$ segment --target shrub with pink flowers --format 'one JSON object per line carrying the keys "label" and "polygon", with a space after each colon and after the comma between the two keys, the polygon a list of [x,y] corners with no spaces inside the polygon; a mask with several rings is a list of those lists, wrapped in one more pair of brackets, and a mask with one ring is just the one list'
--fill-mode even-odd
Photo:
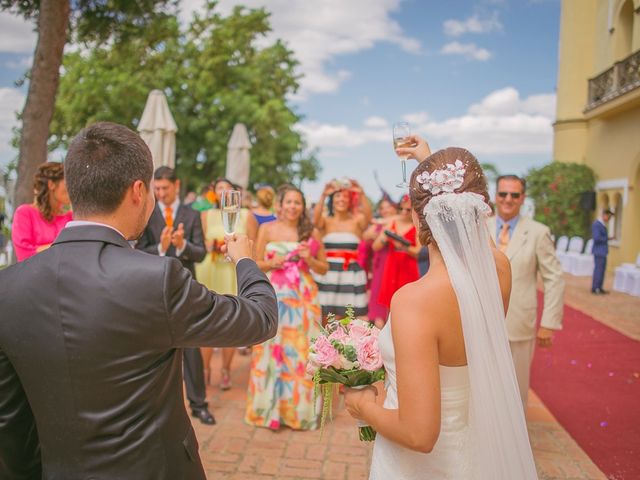
{"label": "shrub with pink flowers", "polygon": [[[327,416],[331,414],[333,393],[334,389],[339,385],[344,385],[348,387],[359,387],[373,384],[378,381],[384,380],[384,372],[382,359],[378,343],[378,337],[380,330],[371,323],[355,318],[353,308],[348,306],[346,312],[346,317],[338,321],[331,315],[327,325],[319,337],[312,339],[307,367],[307,373],[312,376],[316,389],[316,395],[322,394],[323,402],[321,425],[323,425]],[[360,440],[367,441],[374,440],[376,433],[371,426],[359,426],[359,432]]]}

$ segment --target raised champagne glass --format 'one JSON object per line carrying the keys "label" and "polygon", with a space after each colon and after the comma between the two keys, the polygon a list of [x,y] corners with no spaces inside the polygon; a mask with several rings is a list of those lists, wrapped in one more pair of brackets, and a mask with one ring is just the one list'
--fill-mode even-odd
{"label": "raised champagne glass", "polygon": [[[220,203],[223,227],[224,231],[226,235],[233,235],[236,231],[240,217],[241,203],[241,192],[236,190],[227,190],[222,193]],[[229,256],[226,260],[230,261]]]}
{"label": "raised champagne glass", "polygon": [[221,200],[221,210],[223,226],[226,235],[233,235],[236,231],[240,215],[241,203],[241,192],[236,190],[227,190],[222,193]]}
{"label": "raised champagne glass", "polygon": [[[408,122],[398,122],[393,125],[393,138],[394,150],[404,147],[410,147],[411,143],[409,138],[411,134],[410,126]],[[402,167],[402,182],[396,185],[398,188],[409,188],[406,177],[406,166],[407,156],[403,155],[398,157],[400,158]]]}

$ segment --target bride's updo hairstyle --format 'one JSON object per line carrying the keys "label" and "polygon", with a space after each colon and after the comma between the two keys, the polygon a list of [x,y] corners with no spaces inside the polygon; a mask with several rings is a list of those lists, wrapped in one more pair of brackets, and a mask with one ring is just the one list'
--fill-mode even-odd
{"label": "bride's updo hairstyle", "polygon": [[410,182],[410,196],[413,209],[416,213],[419,220],[418,231],[419,242],[424,246],[434,242],[431,231],[425,219],[424,212],[425,207],[434,196],[432,191],[424,189],[422,184],[418,181],[418,177],[424,173],[430,174],[437,170],[447,169],[448,165],[454,165],[458,159],[465,169],[464,178],[461,186],[455,189],[453,193],[471,192],[481,195],[489,206],[489,197],[486,178],[478,160],[466,149],[455,147],[450,147],[434,153],[421,162],[412,174]]}

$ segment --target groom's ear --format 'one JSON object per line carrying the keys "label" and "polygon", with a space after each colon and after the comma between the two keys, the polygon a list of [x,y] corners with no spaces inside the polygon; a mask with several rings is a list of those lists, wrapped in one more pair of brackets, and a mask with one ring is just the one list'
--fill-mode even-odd
{"label": "groom's ear", "polygon": [[131,186],[127,193],[131,195],[132,202],[136,205],[140,204],[144,202],[145,198],[148,194],[148,190],[145,184],[140,180],[136,180]]}

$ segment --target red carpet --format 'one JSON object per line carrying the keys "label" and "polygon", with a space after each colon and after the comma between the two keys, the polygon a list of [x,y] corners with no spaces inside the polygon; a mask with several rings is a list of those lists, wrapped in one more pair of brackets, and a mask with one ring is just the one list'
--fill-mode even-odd
{"label": "red carpet", "polygon": [[603,325],[581,312],[565,306],[564,313],[564,329],[556,334],[553,347],[549,349],[537,349],[534,358],[531,383],[533,389],[560,423],[609,479],[624,480],[640,479],[640,342],[635,341]]}

